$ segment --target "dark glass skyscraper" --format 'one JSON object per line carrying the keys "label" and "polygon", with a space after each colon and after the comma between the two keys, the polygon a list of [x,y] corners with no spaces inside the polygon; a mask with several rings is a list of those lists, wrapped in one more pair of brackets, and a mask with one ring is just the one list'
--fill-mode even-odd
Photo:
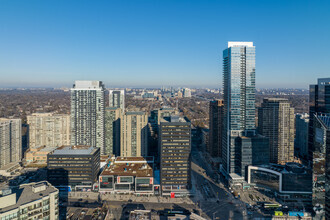
{"label": "dark glass skyscraper", "polygon": [[222,155],[222,137],[223,131],[222,133],[223,125],[223,100],[213,100],[215,101],[210,101],[209,112],[209,118],[210,116],[209,125],[209,143],[207,149],[208,152],[214,157],[221,157]]}
{"label": "dark glass skyscraper", "polygon": [[315,117],[316,115],[321,114],[330,113],[330,78],[318,78],[318,83],[314,85],[310,85],[309,104],[309,114],[310,118],[309,123],[309,127],[308,148],[308,160],[306,163],[310,162],[310,165],[312,165],[313,157],[313,152],[315,151],[313,143],[314,142],[313,137],[313,128]]}
{"label": "dark glass skyscraper", "polygon": [[253,42],[228,42],[228,48],[223,51],[223,77],[224,99],[224,127],[222,149],[223,166],[222,169],[226,174],[236,173],[240,173],[240,169],[234,165],[238,163],[239,157],[239,153],[235,151],[235,138],[241,135],[244,130],[255,130],[255,47],[253,46]]}

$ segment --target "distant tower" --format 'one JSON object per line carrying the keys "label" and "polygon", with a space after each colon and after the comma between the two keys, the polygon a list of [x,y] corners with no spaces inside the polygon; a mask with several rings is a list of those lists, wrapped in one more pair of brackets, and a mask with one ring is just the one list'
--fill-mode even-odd
{"label": "distant tower", "polygon": [[104,148],[104,101],[105,91],[103,83],[100,81],[76,81],[71,91],[71,145],[86,145],[100,147],[101,149],[101,154],[104,154],[105,149]]}
{"label": "distant tower", "polygon": [[213,100],[215,101],[210,101],[209,112],[209,142],[207,151],[214,157],[221,157],[222,155],[222,144],[223,124],[223,100]]}
{"label": "distant tower", "polygon": [[184,88],[183,91],[183,97],[188,98],[192,97],[191,96],[191,90],[188,88]]}
{"label": "distant tower", "polygon": [[309,119],[309,115],[307,114],[296,114],[295,119],[295,125],[296,129],[295,138],[295,144],[294,142],[295,148],[295,156],[305,160],[307,159],[308,151],[308,131]]}
{"label": "distant tower", "polygon": [[287,99],[279,98],[265,98],[261,106],[258,110],[258,129],[259,133],[269,138],[270,148],[270,162],[275,163],[281,163],[292,162],[294,159],[294,141],[295,129],[294,118],[295,120],[294,112],[294,108],[292,107]]}
{"label": "distant tower", "polygon": [[125,110],[125,90],[123,89],[121,90],[109,90],[109,107],[113,107],[122,109],[122,112],[126,111]]}
{"label": "distant tower", "polygon": [[224,104],[224,125],[222,149],[222,157],[223,165],[222,169],[226,174],[241,173],[240,168],[236,165],[240,157],[240,152],[235,152],[235,139],[242,134],[243,131],[249,130],[254,131],[255,129],[255,46],[253,46],[253,42],[228,42],[228,47],[223,52],[223,72]]}
{"label": "distant tower", "polygon": [[22,124],[21,119],[12,119],[0,118],[0,168],[2,168],[7,165],[13,163],[19,163],[22,158],[22,138],[21,134]]}

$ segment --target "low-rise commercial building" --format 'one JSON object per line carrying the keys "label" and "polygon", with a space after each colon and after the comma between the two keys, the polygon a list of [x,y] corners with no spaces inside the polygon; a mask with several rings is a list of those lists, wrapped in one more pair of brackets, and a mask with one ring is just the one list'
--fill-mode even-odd
{"label": "low-rise commercial building", "polygon": [[0,200],[0,219],[4,220],[15,219],[21,219],[32,220],[36,219],[51,220],[59,219],[58,198],[58,190],[46,181],[41,181],[43,182],[25,184],[21,185],[18,189],[9,189],[1,191]]}
{"label": "low-rise commercial building", "polygon": [[80,145],[76,146],[63,146],[55,150],[55,151],[48,155],[47,159],[48,177],[48,181],[57,186],[61,186],[68,187],[72,190],[80,191],[81,190],[91,190],[93,186],[97,181],[97,176],[99,172],[100,168],[100,148]]}
{"label": "low-rise commercial building", "polygon": [[274,195],[283,202],[289,205],[297,206],[300,205],[304,206],[304,208],[308,208],[312,207],[312,174],[311,170],[306,168],[304,165],[292,162],[290,162],[283,165],[274,164],[255,166],[248,166],[248,183],[255,186],[263,189],[270,192],[274,192]]}
{"label": "low-rise commercial building", "polygon": [[111,159],[102,172],[99,177],[99,192],[104,193],[123,193],[146,194],[153,194],[154,179],[153,176],[153,167],[154,161],[153,157],[116,157],[118,158],[112,157]]}
{"label": "low-rise commercial building", "polygon": [[47,166],[47,155],[57,149],[57,147],[53,147],[41,146],[40,147],[32,148],[28,149],[26,153],[25,154],[25,161],[29,164],[27,165],[32,165]]}

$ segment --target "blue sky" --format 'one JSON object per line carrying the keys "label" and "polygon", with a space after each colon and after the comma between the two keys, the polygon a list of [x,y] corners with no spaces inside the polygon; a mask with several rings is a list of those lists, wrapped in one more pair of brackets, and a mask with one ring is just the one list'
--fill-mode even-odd
{"label": "blue sky", "polygon": [[257,87],[284,87],[307,88],[309,84],[316,83],[317,77],[330,77],[330,46],[329,42],[330,32],[330,1],[278,0],[215,1],[201,0],[129,0],[86,1],[82,0],[34,0],[28,1],[0,0],[0,87],[46,87],[71,86],[75,80],[101,80],[109,87],[152,87],[163,86],[220,87],[222,83],[222,51],[227,45],[227,41],[253,41],[256,47],[256,65]]}

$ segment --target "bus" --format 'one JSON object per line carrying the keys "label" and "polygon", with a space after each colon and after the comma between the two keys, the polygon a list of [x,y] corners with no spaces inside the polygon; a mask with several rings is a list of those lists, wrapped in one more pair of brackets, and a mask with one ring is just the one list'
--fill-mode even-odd
{"label": "bus", "polygon": [[265,203],[264,206],[264,208],[267,208],[265,209],[270,208],[280,208],[282,205],[274,203],[275,204],[269,203]]}

